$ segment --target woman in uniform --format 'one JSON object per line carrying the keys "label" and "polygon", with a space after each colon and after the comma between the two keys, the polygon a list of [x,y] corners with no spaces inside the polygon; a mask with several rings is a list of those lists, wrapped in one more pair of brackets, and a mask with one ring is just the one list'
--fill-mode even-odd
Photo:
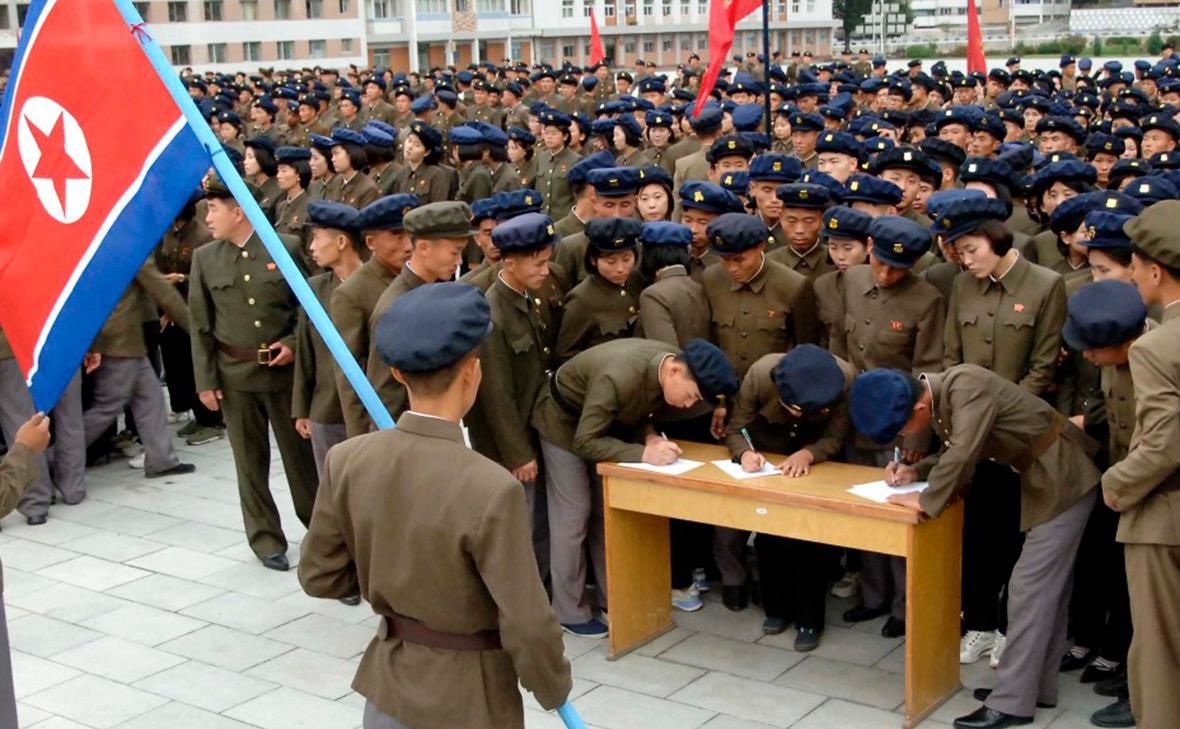
{"label": "woman in uniform", "polygon": [[662,111],[648,111],[645,118],[646,125],[645,137],[648,144],[646,152],[649,163],[667,169],[664,159],[672,144],[676,143],[677,139],[673,129],[676,120],[671,113]]}
{"label": "woman in uniform", "polygon": [[837,357],[846,358],[844,350],[844,300],[845,274],[850,268],[866,263],[868,259],[867,237],[872,218],[869,214],[846,206],[835,206],[827,210],[824,215],[821,238],[825,239],[828,252],[837,270],[821,274],[813,282],[816,305],[820,323],[819,345],[833,352]]}
{"label": "woman in uniform", "polygon": [[282,196],[282,192],[275,178],[277,170],[274,156],[276,149],[274,142],[262,135],[256,135],[244,141],[244,158],[243,163],[244,177],[260,189],[261,196],[258,202],[263,211],[273,223],[275,219],[275,205]]}
{"label": "woman in uniform", "polygon": [[343,203],[359,210],[380,197],[380,190],[363,171],[368,166],[368,158],[365,149],[366,140],[363,134],[341,127],[336,127],[332,132],[332,138],[336,143],[331,152],[331,158],[335,169],[340,178],[340,183],[326,197],[329,201]]}
{"label": "woman in uniform", "polygon": [[443,138],[440,132],[432,126],[418,119],[411,123],[403,147],[404,167],[398,171],[394,185],[395,192],[418,195],[422,205],[454,199],[458,191],[458,179],[453,170],[440,166],[444,149]]}
{"label": "woman in uniform", "polygon": [[[1092,166],[1079,159],[1070,157],[1050,163],[1031,176],[1029,187],[1031,201],[1029,211],[1033,218],[1048,225],[1054,210],[1066,200],[1095,190],[1096,172]],[[1052,230],[1045,230],[1033,237],[1025,251],[1031,261],[1052,269],[1056,268],[1063,258],[1058,248],[1058,237]]]}
{"label": "woman in uniform", "polygon": [[587,277],[568,294],[557,342],[557,361],[564,362],[585,349],[609,341],[632,336],[639,318],[639,296],[641,289],[641,279],[636,270],[638,241],[643,223],[630,218],[595,218],[588,223],[586,229],[588,244],[584,260]]}
{"label": "woman in uniform", "polygon": [[622,167],[641,167],[649,163],[649,159],[643,149],[643,136],[644,132],[641,124],[632,114],[626,113],[618,117],[613,133],[613,141],[616,152],[616,165]]}
{"label": "woman in uniform", "polygon": [[643,222],[667,221],[671,219],[673,205],[672,200],[673,179],[661,166],[649,165],[640,170],[640,186],[638,190],[636,207]]}
{"label": "woman in uniform", "polygon": [[312,134],[310,138],[310,156],[308,163],[312,173],[312,181],[308,188],[309,197],[314,200],[325,199],[330,188],[335,178],[335,170],[331,158],[331,150],[334,145],[330,137]]}
{"label": "woman in uniform", "polygon": [[527,129],[520,127],[513,127],[508,130],[509,140],[507,148],[509,160],[519,177],[524,188],[530,188],[535,175],[534,148],[537,140]]}

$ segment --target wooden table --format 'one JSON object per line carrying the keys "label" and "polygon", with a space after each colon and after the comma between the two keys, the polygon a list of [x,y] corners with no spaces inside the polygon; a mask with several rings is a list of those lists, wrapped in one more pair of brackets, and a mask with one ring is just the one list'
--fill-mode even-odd
{"label": "wooden table", "polygon": [[882,469],[826,462],[813,467],[810,476],[796,479],[774,476],[739,481],[729,477],[709,462],[730,457],[723,446],[680,442],[684,458],[706,462],[704,466],[676,477],[603,463],[597,466],[604,482],[606,556],[610,606],[609,658],[617,658],[674,628],[670,599],[671,582],[668,518],[674,518],[906,557],[907,579],[904,728],[912,728],[959,689],[960,590],[962,502],[949,507],[939,518],[919,521],[917,513],[903,507],[875,503],[847,493],[848,486],[882,479]]}

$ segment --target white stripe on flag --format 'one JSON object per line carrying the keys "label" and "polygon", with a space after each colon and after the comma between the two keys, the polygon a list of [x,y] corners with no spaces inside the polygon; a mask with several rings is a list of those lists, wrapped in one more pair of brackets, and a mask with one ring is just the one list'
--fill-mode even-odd
{"label": "white stripe on flag", "polygon": [[[26,51],[16,78],[11,80],[6,90],[6,94],[9,101],[9,122],[14,116],[19,116],[19,110],[15,110],[15,100],[19,98],[19,88],[31,54],[42,27],[56,4],[56,0],[47,0],[37,21],[29,36],[28,42],[25,47]],[[7,149],[11,137],[16,136],[5,133],[0,148],[0,159],[3,159],[4,153]]]}

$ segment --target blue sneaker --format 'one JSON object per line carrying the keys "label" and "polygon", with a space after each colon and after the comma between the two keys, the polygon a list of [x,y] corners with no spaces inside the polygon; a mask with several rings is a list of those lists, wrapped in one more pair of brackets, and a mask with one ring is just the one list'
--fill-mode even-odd
{"label": "blue sneaker", "polygon": [[710,591],[710,586],[707,574],[705,570],[701,568],[698,568],[693,571],[693,586],[699,594],[702,594]]}
{"label": "blue sneaker", "polygon": [[685,590],[671,589],[671,598],[672,606],[678,610],[685,612],[694,612],[703,608],[703,603],[694,587],[691,587]]}
{"label": "blue sneaker", "polygon": [[602,639],[607,637],[609,633],[609,629],[604,623],[597,619],[591,619],[590,621],[579,624],[562,624],[562,628],[565,633],[583,638]]}

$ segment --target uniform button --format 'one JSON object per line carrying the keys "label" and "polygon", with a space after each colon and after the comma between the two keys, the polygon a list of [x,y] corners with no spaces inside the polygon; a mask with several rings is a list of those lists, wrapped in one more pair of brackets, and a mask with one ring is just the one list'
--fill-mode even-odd
{"label": "uniform button", "polygon": [[986,313],[990,317],[994,316],[995,312],[990,310]]}
{"label": "uniform button", "polygon": [[248,299],[248,304],[252,306],[255,305],[256,301],[255,298],[251,297],[249,298]]}
{"label": "uniform button", "polygon": [[992,342],[992,338],[987,336],[984,337],[984,342],[989,344]]}
{"label": "uniform button", "polygon": [[620,296],[622,297],[626,297],[627,293],[625,290],[621,290],[620,292]]}
{"label": "uniform button", "polygon": [[250,282],[251,278],[250,274],[246,274],[242,277],[245,282]]}
{"label": "uniform button", "polygon": [[742,312],[743,315],[747,315],[749,314],[749,310],[747,309],[743,309]]}
{"label": "uniform button", "polygon": [[742,353],[741,355],[741,359],[743,360],[747,360],[748,359],[748,355],[746,353]]}
{"label": "uniform button", "polygon": [[261,328],[262,324],[259,320],[255,320],[253,325],[257,328]]}
{"label": "uniform button", "polygon": [[636,311],[635,307],[632,306],[628,308],[629,313],[633,314],[637,312]]}
{"label": "uniform button", "polygon": [[864,345],[858,345],[858,347],[860,351],[864,351]]}
{"label": "uniform button", "polygon": [[866,319],[865,321],[865,325],[871,325],[871,319]]}
{"label": "uniform button", "polygon": [[741,332],[740,334],[741,338],[746,338],[748,335],[748,333],[746,332]]}
{"label": "uniform button", "polygon": [[545,347],[544,346],[543,351],[545,354],[549,354],[550,350],[550,348],[549,347]]}
{"label": "uniform button", "polygon": [[249,254],[248,251],[242,251],[242,257],[247,259],[249,258]]}

